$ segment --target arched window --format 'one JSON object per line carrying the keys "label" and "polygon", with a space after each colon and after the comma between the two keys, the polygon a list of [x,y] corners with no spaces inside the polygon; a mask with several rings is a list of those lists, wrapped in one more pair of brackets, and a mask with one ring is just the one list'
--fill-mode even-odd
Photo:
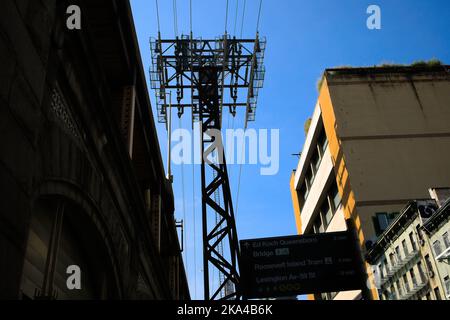
{"label": "arched window", "polygon": [[[86,213],[71,202],[60,199],[37,200],[29,227],[29,234],[22,276],[22,293],[24,298],[35,299],[55,299],[70,300],[103,299],[114,297],[116,292],[112,269],[104,241]],[[78,266],[80,271],[79,276],[81,288],[77,289],[67,285],[67,279],[75,273],[67,273],[70,266]]]}

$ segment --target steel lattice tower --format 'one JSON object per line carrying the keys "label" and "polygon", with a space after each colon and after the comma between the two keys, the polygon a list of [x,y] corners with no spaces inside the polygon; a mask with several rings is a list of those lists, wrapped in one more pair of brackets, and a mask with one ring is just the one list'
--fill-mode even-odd
{"label": "steel lattice tower", "polygon": [[[263,86],[265,71],[263,63],[266,42],[257,35],[255,39],[241,39],[231,38],[226,35],[214,40],[193,39],[191,35],[169,40],[151,39],[152,63],[150,74],[152,87],[156,93],[158,121],[167,125],[169,108],[177,108],[179,118],[184,114],[186,108],[191,108],[192,124],[199,121],[201,130],[201,150],[202,156],[201,171],[202,217],[203,249],[204,291],[206,300],[213,300],[221,297],[225,299],[240,299],[240,284],[238,267],[239,249],[229,178],[221,139],[217,141],[211,130],[222,130],[222,113],[228,110],[234,118],[237,113],[237,108],[245,108],[245,128],[250,120],[254,122],[259,89]],[[210,267],[216,269],[220,275],[218,285],[211,289],[209,279]],[[167,97],[169,93],[176,98],[174,103],[168,103]],[[214,173],[210,175],[208,168]]]}

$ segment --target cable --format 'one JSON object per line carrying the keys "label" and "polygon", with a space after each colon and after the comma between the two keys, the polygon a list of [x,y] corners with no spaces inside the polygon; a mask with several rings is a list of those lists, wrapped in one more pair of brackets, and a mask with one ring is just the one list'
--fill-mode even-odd
{"label": "cable", "polygon": [[193,27],[193,23],[192,8],[192,0],[190,0],[190,31],[192,35]]}
{"label": "cable", "polygon": [[235,15],[234,28],[233,35],[236,36],[236,29],[238,17],[239,1],[240,0],[236,0],[236,10]]}
{"label": "cable", "polygon": [[[188,233],[187,231],[186,224],[186,208],[185,193],[184,172],[184,158],[181,162],[181,177],[182,189],[183,209],[183,221],[184,235],[183,244],[185,260],[185,266],[186,274],[188,274],[188,259],[186,241]],[[181,129],[182,125],[182,121],[180,117],[179,119],[179,128]]]}
{"label": "cable", "polygon": [[262,0],[260,0],[259,10],[258,15],[257,23],[257,27],[256,31],[259,32],[260,19],[261,15],[262,4]]}
{"label": "cable", "polygon": [[192,174],[193,178],[192,182],[193,198],[193,231],[194,239],[193,243],[194,255],[194,292],[196,298],[197,296],[197,276],[196,278],[197,273],[196,246],[196,217],[195,208],[196,204],[195,193],[195,161],[193,161],[192,168]]}
{"label": "cable", "polygon": [[159,11],[159,7],[158,0],[156,0],[156,8],[157,20],[158,28],[158,32],[160,32],[160,24]]}
{"label": "cable", "polygon": [[246,5],[247,0],[244,0],[243,12],[242,16],[241,27],[240,38],[242,39],[243,32],[244,22],[245,15]]}
{"label": "cable", "polygon": [[176,0],[173,0],[173,4],[174,20],[174,29],[175,37],[178,37],[178,25],[177,8],[177,4]]}
{"label": "cable", "polygon": [[228,14],[229,0],[227,0],[226,3],[226,12],[225,27],[225,33],[227,33],[227,28],[228,18]]}

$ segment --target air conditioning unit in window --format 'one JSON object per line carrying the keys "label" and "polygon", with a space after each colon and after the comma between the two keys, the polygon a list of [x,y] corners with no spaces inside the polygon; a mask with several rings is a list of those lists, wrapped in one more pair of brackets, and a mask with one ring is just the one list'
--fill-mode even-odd
{"label": "air conditioning unit in window", "polygon": [[434,278],[435,274],[433,270],[430,270],[428,273],[428,274],[430,278]]}

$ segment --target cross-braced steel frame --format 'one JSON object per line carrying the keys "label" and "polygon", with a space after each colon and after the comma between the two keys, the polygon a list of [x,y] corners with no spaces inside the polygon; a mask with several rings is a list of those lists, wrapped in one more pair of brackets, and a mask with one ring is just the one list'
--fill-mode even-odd
{"label": "cross-braced steel frame", "polygon": [[[202,154],[201,169],[203,250],[204,293],[206,300],[223,299],[240,299],[240,285],[238,266],[239,253],[238,240],[234,215],[231,192],[222,140],[212,133],[222,130],[222,116],[224,108],[228,108],[232,116],[236,116],[237,107],[245,107],[245,127],[249,121],[254,121],[259,88],[262,88],[265,72],[263,64],[265,41],[261,41],[257,35],[255,39],[242,39],[230,38],[226,35],[214,40],[193,39],[192,36],[168,40],[151,40],[152,60],[152,67],[150,71],[152,88],[156,90],[157,109],[159,122],[167,123],[168,107],[177,108],[179,118],[184,114],[186,108],[191,108],[192,123],[199,122],[201,130],[201,150]],[[210,272],[218,271],[220,275],[218,285],[212,287],[210,281]],[[166,98],[169,91],[176,100],[168,106]],[[224,244],[228,251],[224,252]],[[206,168],[212,169],[212,174]],[[211,214],[216,214],[213,220]],[[219,192],[221,197],[216,196]]]}

